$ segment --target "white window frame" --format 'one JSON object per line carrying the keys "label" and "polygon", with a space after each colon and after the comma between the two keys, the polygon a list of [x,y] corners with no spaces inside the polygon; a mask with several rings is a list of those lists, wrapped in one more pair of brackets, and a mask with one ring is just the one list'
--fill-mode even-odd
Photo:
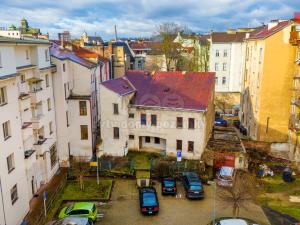
{"label": "white window frame", "polygon": [[0,87],[0,106],[7,104],[7,94],[6,87]]}
{"label": "white window frame", "polygon": [[7,140],[10,136],[11,138],[11,134],[10,121],[7,121],[2,124],[3,134],[4,140]]}
{"label": "white window frame", "polygon": [[227,63],[223,63],[223,71],[226,71],[227,69]]}
{"label": "white window frame", "polygon": [[215,63],[215,71],[219,71],[219,67],[218,69],[219,66],[218,63]]}
{"label": "white window frame", "polygon": [[18,199],[18,193],[17,184],[16,184],[11,188],[10,192],[11,196],[11,201],[13,205]]}
{"label": "white window frame", "polygon": [[218,57],[220,56],[219,51],[220,50],[216,50],[216,52],[215,56]]}
{"label": "white window frame", "polygon": [[226,83],[226,77],[224,77],[226,76],[222,77],[222,85],[225,85]]}
{"label": "white window frame", "polygon": [[49,58],[49,49],[45,49],[45,60],[47,61],[51,60]]}
{"label": "white window frame", "polygon": [[15,168],[14,153],[10,154],[7,158],[7,163],[8,173],[12,172]]}

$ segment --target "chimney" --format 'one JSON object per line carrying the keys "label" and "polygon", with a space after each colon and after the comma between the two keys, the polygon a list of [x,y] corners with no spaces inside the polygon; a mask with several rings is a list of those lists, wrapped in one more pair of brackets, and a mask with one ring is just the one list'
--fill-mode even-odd
{"label": "chimney", "polygon": [[267,25],[268,30],[272,29],[273,28],[278,25],[279,21],[280,20],[271,20]]}
{"label": "chimney", "polygon": [[245,36],[246,40],[247,39],[250,37],[250,33],[247,32]]}

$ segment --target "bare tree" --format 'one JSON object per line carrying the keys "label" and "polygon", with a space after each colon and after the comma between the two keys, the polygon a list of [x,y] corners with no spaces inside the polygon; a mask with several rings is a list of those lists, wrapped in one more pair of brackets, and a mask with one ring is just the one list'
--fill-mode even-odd
{"label": "bare tree", "polygon": [[185,26],[181,26],[177,24],[173,23],[163,23],[156,28],[156,32],[161,40],[160,44],[155,45],[156,51],[160,51],[165,57],[166,59],[166,63],[167,71],[169,71],[173,69],[176,69],[177,63],[181,56],[182,50],[183,52],[182,45],[179,43],[174,42],[174,40],[176,36],[179,32],[185,34],[190,33],[189,29]]}
{"label": "bare tree", "polygon": [[232,96],[227,94],[222,94],[218,93],[220,94],[215,95],[215,104],[217,109],[221,111],[221,112],[225,114],[227,109],[231,109],[233,108],[233,104],[232,103],[234,100]]}
{"label": "bare tree", "polygon": [[70,161],[71,167],[73,174],[77,179],[79,183],[80,187],[80,190],[84,190],[84,177],[88,172],[90,169],[89,161],[88,161],[86,157],[79,156],[77,157],[72,157]]}
{"label": "bare tree", "polygon": [[234,182],[232,186],[224,187],[220,187],[218,191],[218,197],[227,207],[229,203],[232,207],[233,217],[235,217],[239,216],[239,212],[241,207],[246,208],[252,202],[256,200],[260,193],[262,193],[262,189],[260,188],[256,179],[255,176],[245,172],[239,172],[236,176]]}

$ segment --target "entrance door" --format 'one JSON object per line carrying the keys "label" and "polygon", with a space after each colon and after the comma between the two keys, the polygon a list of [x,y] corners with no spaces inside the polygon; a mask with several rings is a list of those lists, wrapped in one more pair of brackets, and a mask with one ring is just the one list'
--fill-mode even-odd
{"label": "entrance door", "polygon": [[142,147],[142,137],[139,137],[139,151]]}

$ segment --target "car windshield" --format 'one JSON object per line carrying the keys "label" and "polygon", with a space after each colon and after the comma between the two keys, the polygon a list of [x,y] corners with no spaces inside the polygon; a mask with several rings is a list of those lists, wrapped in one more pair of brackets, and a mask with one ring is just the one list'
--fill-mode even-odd
{"label": "car windshield", "polygon": [[69,214],[72,210],[74,206],[72,205],[71,205],[67,207],[65,211],[66,214]]}
{"label": "car windshield", "polygon": [[190,185],[190,190],[197,191],[203,190],[201,189],[203,188],[199,185],[192,185],[191,187]]}
{"label": "car windshield", "polygon": [[143,205],[146,206],[153,206],[157,204],[156,202],[156,198],[154,193],[144,193],[143,196]]}
{"label": "car windshield", "polygon": [[170,180],[164,180],[164,183],[165,187],[174,187],[175,184],[174,181]]}

